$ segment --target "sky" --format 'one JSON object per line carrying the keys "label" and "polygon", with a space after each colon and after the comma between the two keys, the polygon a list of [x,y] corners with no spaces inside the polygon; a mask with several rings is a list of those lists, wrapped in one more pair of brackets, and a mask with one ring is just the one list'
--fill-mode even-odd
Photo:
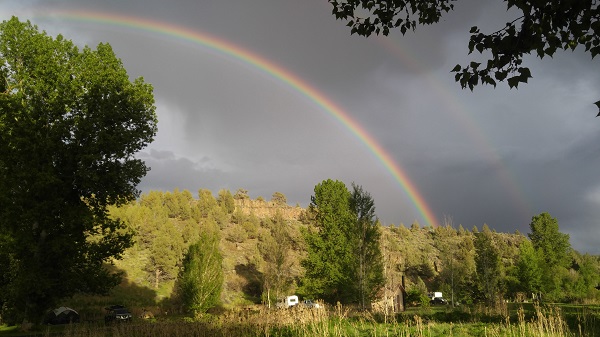
{"label": "sky", "polygon": [[534,78],[512,90],[506,85],[476,87],[474,91],[462,90],[450,71],[455,65],[483,59],[477,54],[468,55],[469,27],[477,25],[483,32],[492,33],[517,17],[500,1],[460,0],[438,25],[418,27],[415,32],[392,31],[389,37],[353,37],[343,21],[336,21],[326,0],[126,0],[0,0],[0,21],[15,15],[23,20],[28,19],[54,37],[59,33],[81,46],[109,42],[132,78],[142,77],[153,85],[159,124],[155,141],[137,155],[152,168],[139,186],[140,191],[186,189],[197,195],[197,190],[246,189],[251,198],[271,199],[273,192],[284,193],[290,205],[308,206],[316,184],[328,178],[362,186],[374,198],[377,216],[384,225],[418,222],[421,226],[450,224],[468,229],[485,225],[499,232],[528,232],[532,216],[546,211],[558,221],[561,231],[570,235],[572,247],[583,253],[600,254],[600,120],[595,102],[600,99],[599,61],[581,50],[557,52],[553,58],[526,57],[523,64],[529,67]]}

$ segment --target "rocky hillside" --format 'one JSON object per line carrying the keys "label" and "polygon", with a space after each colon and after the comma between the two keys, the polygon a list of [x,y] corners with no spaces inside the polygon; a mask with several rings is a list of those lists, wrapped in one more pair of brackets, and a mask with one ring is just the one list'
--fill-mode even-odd
{"label": "rocky hillside", "polygon": [[[302,229],[312,226],[308,212],[300,207],[287,205],[281,196],[270,201],[249,199],[244,193],[233,195],[227,191],[220,191],[216,199],[210,191],[201,190],[196,200],[189,191],[177,191],[171,192],[153,192],[143,196],[138,202],[113,210],[113,214],[127,223],[135,233],[135,245],[126,251],[122,260],[115,261],[116,267],[126,272],[127,278],[125,284],[146,289],[160,301],[164,301],[172,297],[182,259],[189,245],[197,240],[200,231],[216,227],[221,236],[220,247],[223,257],[223,269],[225,278],[222,301],[225,306],[233,306],[264,302],[266,298],[296,292],[304,272],[300,262],[305,255],[304,241],[301,233]],[[475,265],[474,238],[479,229],[468,230],[450,227],[429,228],[413,224],[409,229],[402,225],[382,227],[382,242],[388,291],[396,291],[404,278],[406,289],[416,288],[425,291],[449,291],[448,285],[454,281],[456,291],[467,291],[472,284]],[[524,238],[521,234],[493,233],[495,246],[501,254],[504,272],[509,272],[517,259],[519,244]],[[272,256],[279,251],[285,257],[275,265]],[[152,302],[149,298],[143,301],[138,299],[142,303]]]}
{"label": "rocky hillside", "polygon": [[236,199],[235,204],[236,208],[241,210],[245,215],[252,215],[252,214],[261,219],[268,218],[273,218],[278,212],[282,215],[284,219],[291,221],[298,221],[305,210],[299,206],[293,207],[284,203],[272,201],[245,199]]}

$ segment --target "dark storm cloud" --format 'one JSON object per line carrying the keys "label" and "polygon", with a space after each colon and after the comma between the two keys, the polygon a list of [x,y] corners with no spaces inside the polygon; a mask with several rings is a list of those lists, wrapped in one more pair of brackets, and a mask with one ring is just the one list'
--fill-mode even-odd
{"label": "dark storm cloud", "polygon": [[[597,109],[592,103],[600,99],[600,79],[597,62],[582,52],[558,52],[552,59],[525,58],[534,78],[516,90],[509,90],[505,84],[462,91],[450,72],[454,65],[484,59],[477,53],[466,55],[470,27],[478,24],[483,32],[494,32],[516,17],[499,2],[463,0],[436,25],[420,27],[404,36],[395,30],[386,38],[351,36],[343,23],[334,19],[327,1],[261,0],[252,1],[130,0],[45,0],[31,1],[1,0],[2,20],[18,11],[26,15],[36,8],[80,10],[128,15],[184,27],[188,30],[209,34],[247,50],[301,78],[317,92],[336,104],[376,140],[415,185],[440,221],[446,216],[468,229],[486,223],[499,231],[526,233],[532,216],[545,211],[557,218],[562,230],[570,234],[574,248],[598,254],[600,207],[600,131],[600,119],[594,119]],[[53,34],[62,33],[80,45],[109,41],[132,77],[142,76],[154,86],[160,128],[155,142],[140,155],[152,169],[139,187],[143,190],[185,188],[195,193],[199,188],[236,190],[245,187],[252,197],[270,198],[275,191],[286,194],[289,203],[307,206],[316,183],[329,178],[360,184],[375,197],[378,216],[385,224],[424,222],[410,197],[372,151],[354,133],[300,91],[248,63],[202,46],[156,33],[108,25],[53,19],[34,18],[34,22]]]}
{"label": "dark storm cloud", "polygon": [[150,171],[143,180],[141,184],[142,189],[146,191],[153,190],[171,190],[175,188],[184,189],[190,189],[194,194],[198,188],[218,188],[227,177],[227,173],[217,169],[210,168],[205,166],[206,158],[202,160],[195,162],[187,158],[178,157],[175,153],[169,151],[151,150],[149,151],[143,151],[138,154],[138,158],[144,160]]}

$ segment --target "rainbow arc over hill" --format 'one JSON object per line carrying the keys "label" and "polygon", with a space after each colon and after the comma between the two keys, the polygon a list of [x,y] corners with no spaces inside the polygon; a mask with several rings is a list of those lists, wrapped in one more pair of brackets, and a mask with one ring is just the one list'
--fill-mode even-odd
{"label": "rainbow arc over hill", "polygon": [[268,60],[248,50],[244,49],[225,40],[199,31],[159,21],[112,13],[66,10],[51,10],[43,11],[39,10],[32,17],[37,18],[53,18],[61,20],[114,26],[153,33],[205,47],[227,57],[240,61],[265,73],[288,86],[308,99],[342,125],[363,143],[377,160],[382,164],[407,195],[427,226],[439,227],[439,222],[424,198],[410,179],[405,171],[381,145],[358,123],[342,108],[317,89],[295,74]]}

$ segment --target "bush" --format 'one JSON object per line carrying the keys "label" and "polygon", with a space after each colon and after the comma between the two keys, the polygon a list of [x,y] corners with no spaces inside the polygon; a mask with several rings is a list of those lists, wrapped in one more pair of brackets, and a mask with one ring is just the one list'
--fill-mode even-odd
{"label": "bush", "polygon": [[241,226],[237,224],[234,224],[229,230],[226,236],[226,240],[227,240],[234,243],[241,243],[245,241],[248,237],[248,235],[245,229]]}
{"label": "bush", "polygon": [[430,303],[430,298],[419,289],[413,288],[414,289],[410,289],[407,293],[406,299],[406,303],[407,303],[412,306],[416,306],[429,307]]}

